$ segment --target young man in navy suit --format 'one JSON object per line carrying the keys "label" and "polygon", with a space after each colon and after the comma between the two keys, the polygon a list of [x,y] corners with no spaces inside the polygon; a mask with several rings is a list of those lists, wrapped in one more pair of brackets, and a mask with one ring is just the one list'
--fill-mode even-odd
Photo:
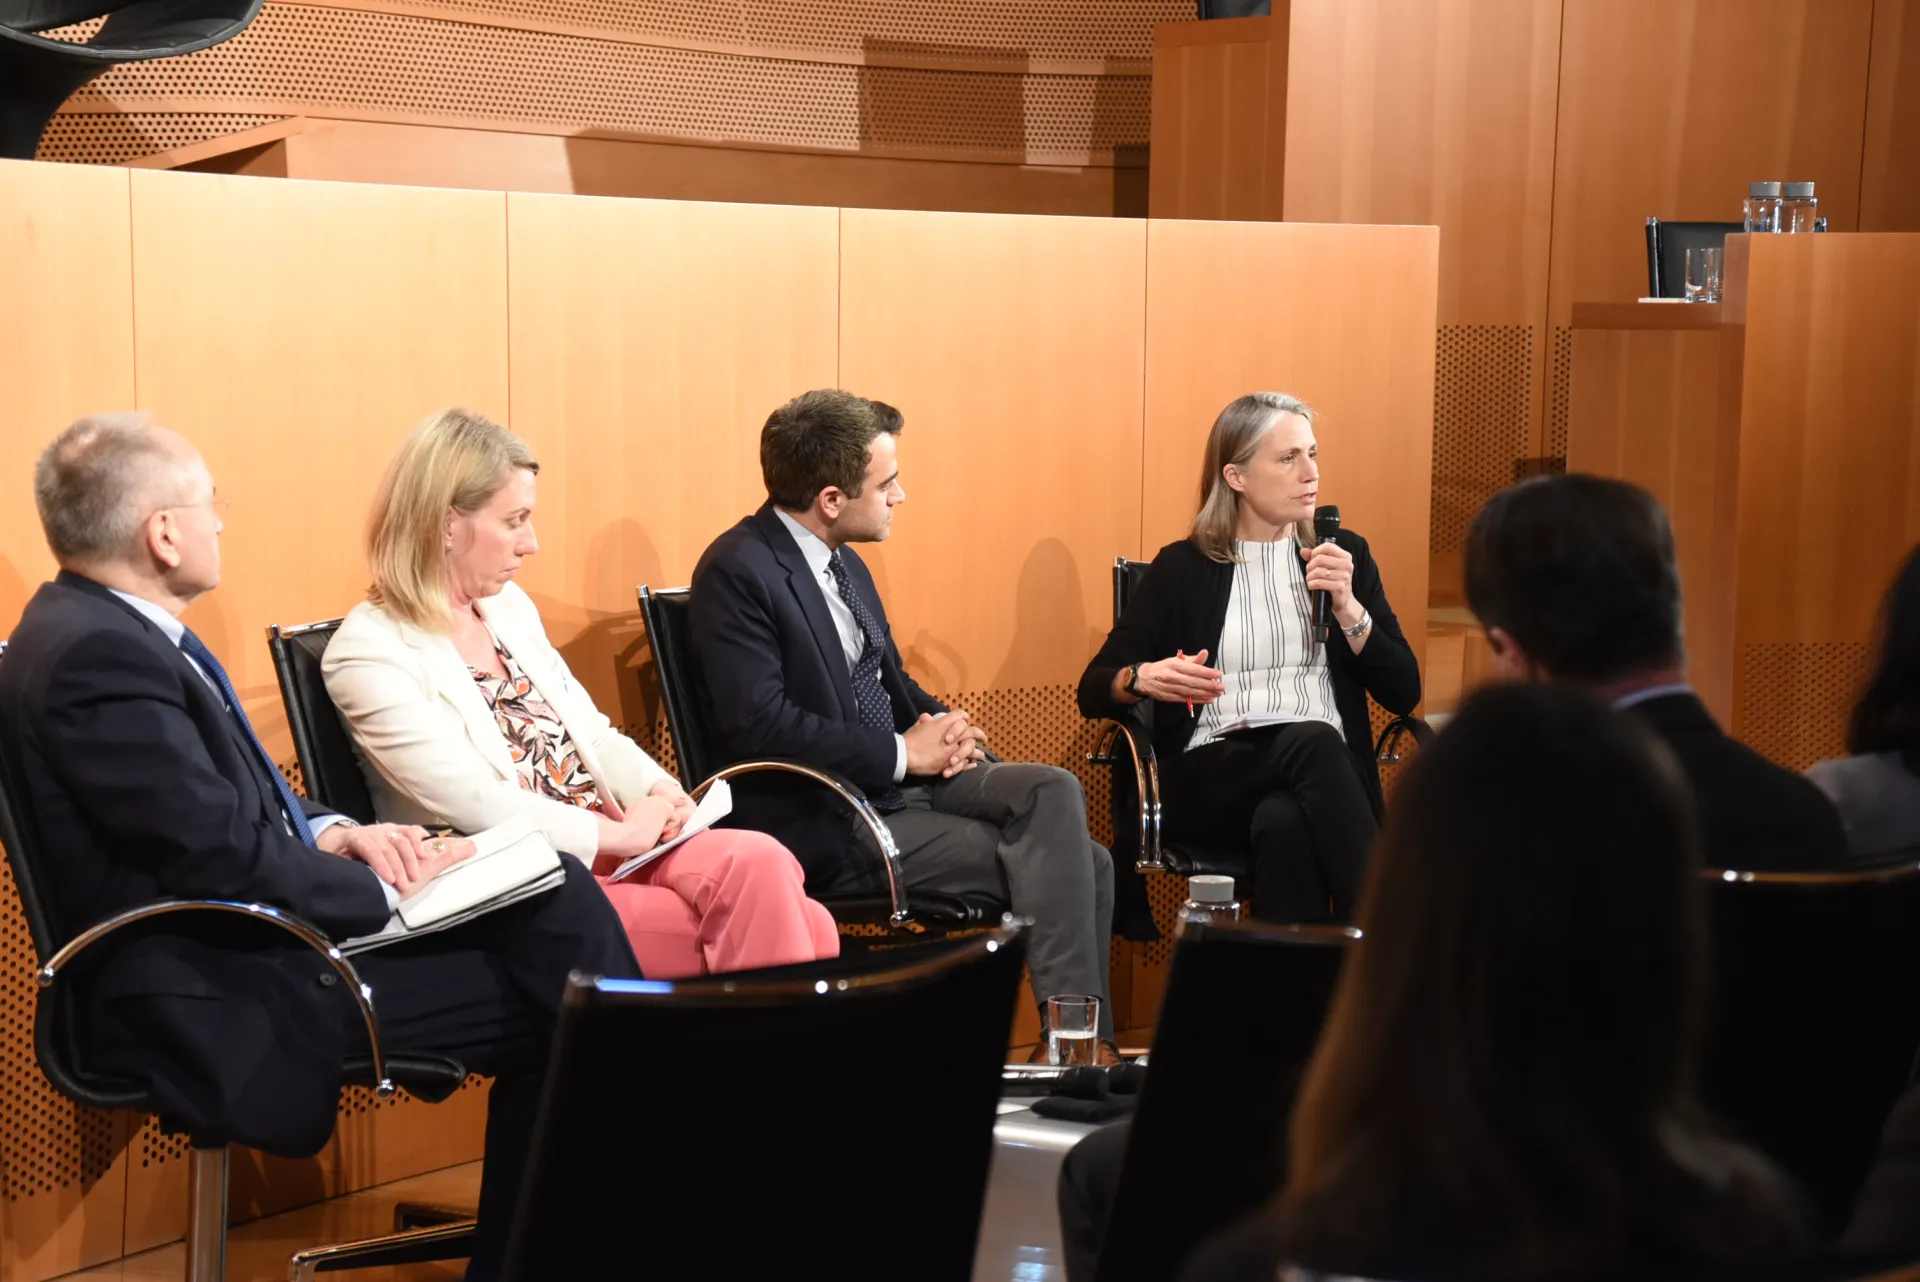
{"label": "young man in navy suit", "polygon": [[[388,824],[361,826],[294,797],[253,733],[223,667],[179,617],[219,581],[223,501],[201,457],[185,439],[134,414],[81,419],[43,453],[35,473],[36,505],[61,574],[29,601],[0,666],[0,741],[25,813],[48,854],[55,922],[64,935],[161,896],[247,900],[286,909],[338,939],[384,927],[396,901],[472,850],[470,842],[428,842],[422,829]],[[311,950],[205,914],[182,914],[100,944],[85,977],[77,1034],[88,1067],[144,1083],[164,1116],[203,1139],[227,1139],[298,1157],[318,1150],[332,1132],[344,1060],[367,1049],[361,1018],[328,964]],[[563,886],[453,929],[359,955],[355,965],[372,990],[384,1050],[452,1055],[471,1070],[493,1075],[477,1239],[468,1279],[496,1276],[531,1134],[545,1058],[569,970],[631,978],[639,971],[609,903],[579,862],[567,857]]]}
{"label": "young man in navy suit", "polygon": [[[922,690],[904,670],[871,575],[852,546],[889,537],[893,509],[907,497],[899,479],[900,414],[890,407],[836,389],[807,392],[772,413],[761,434],[761,464],[770,502],[718,538],[703,554],[693,578],[689,620],[721,749],[730,761],[765,755],[790,757],[839,773],[861,787],[882,813],[901,852],[908,885],[996,903],[1033,919],[1029,960],[1035,996],[1101,995],[1101,1035],[1112,1036],[1106,969],[1114,884],[1111,858],[1088,834],[1084,795],[1076,777],[1059,767],[984,761],[985,731]],[[770,832],[788,845],[806,868],[810,892],[880,890],[879,853],[831,793],[798,777],[760,774],[735,779],[735,822]]]}

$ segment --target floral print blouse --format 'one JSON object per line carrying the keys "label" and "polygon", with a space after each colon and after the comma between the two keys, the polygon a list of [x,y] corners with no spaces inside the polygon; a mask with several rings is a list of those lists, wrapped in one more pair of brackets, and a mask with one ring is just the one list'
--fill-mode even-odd
{"label": "floral print blouse", "polygon": [[589,809],[599,809],[598,789],[559,717],[545,701],[511,655],[496,639],[494,645],[506,677],[498,677],[467,665],[468,669],[494,716],[497,727],[507,741],[521,787],[552,799]]}

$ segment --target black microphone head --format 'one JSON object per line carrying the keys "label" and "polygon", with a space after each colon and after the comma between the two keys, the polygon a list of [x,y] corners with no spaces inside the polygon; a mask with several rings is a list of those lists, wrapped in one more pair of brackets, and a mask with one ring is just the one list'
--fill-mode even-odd
{"label": "black microphone head", "polygon": [[1322,541],[1332,539],[1341,529],[1341,516],[1339,508],[1333,505],[1327,505],[1316,508],[1313,520],[1314,530],[1316,538]]}

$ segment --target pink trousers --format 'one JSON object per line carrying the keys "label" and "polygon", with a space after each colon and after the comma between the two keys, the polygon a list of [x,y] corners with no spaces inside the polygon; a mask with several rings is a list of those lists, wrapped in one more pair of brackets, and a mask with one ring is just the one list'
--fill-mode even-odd
{"label": "pink trousers", "polygon": [[626,930],[643,974],[650,979],[673,979],[830,958],[840,953],[837,928],[827,908],[805,896],[803,871],[794,856],[772,836],[751,830],[714,829],[699,834],[622,882],[608,883],[604,877],[619,861],[610,859],[596,860],[598,877]]}

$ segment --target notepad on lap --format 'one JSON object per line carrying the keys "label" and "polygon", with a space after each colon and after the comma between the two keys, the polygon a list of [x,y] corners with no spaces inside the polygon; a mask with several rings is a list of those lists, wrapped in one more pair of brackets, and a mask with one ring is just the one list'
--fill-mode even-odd
{"label": "notepad on lap", "polygon": [[624,861],[608,880],[616,882],[622,880],[671,851],[693,836],[707,829],[731,812],[731,793],[728,781],[721,779],[712,784],[681,831],[671,840],[659,844],[649,850]]}
{"label": "notepad on lap", "polygon": [[473,856],[450,866],[409,897],[400,902],[386,927],[374,934],[351,940],[339,946],[344,955],[447,929],[554,888],[566,879],[561,859],[541,831],[522,821],[491,828],[470,838],[477,846]]}

